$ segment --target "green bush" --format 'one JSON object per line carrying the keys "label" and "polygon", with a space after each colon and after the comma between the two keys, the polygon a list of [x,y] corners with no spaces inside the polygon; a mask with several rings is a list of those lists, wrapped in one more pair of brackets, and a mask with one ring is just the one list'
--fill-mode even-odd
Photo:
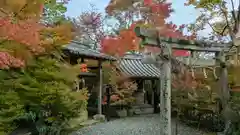
{"label": "green bush", "polygon": [[46,57],[40,57],[30,64],[23,70],[12,69],[8,70],[0,70],[0,88],[1,86],[0,95],[0,133],[3,132],[8,133],[12,131],[17,128],[30,128],[33,134],[39,135],[40,134],[49,135],[53,135],[68,134],[65,132],[69,132],[69,120],[78,116],[82,111],[86,110],[87,98],[82,98],[76,97],[74,93],[71,92],[71,87],[76,77],[77,73],[72,67],[67,65],[52,58]]}

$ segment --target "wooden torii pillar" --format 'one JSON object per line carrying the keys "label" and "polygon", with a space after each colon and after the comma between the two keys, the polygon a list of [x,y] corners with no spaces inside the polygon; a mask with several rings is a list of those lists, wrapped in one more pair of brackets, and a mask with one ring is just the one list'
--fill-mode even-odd
{"label": "wooden torii pillar", "polygon": [[[171,128],[172,130],[171,123],[171,65],[172,49],[186,50],[190,51],[199,52],[213,52],[217,54],[218,54],[219,60],[219,61],[223,61],[225,62],[221,53],[223,49],[222,45],[221,47],[215,45],[214,47],[210,47],[202,46],[203,43],[194,41],[181,40],[169,38],[164,38],[158,35],[157,29],[150,29],[138,27],[136,27],[135,30],[136,35],[142,39],[142,43],[143,45],[156,46],[160,48],[161,48],[162,52],[160,54],[154,55],[158,58],[155,58],[156,62],[152,64],[157,64],[162,63],[160,67],[161,72],[162,70],[162,74],[160,77],[161,81],[161,85],[160,90],[161,91],[160,98],[160,118],[161,128],[160,126],[161,131],[160,135],[171,135]],[[226,91],[227,83],[224,83],[222,87],[223,91]],[[226,78],[226,73],[224,73],[223,77]]]}

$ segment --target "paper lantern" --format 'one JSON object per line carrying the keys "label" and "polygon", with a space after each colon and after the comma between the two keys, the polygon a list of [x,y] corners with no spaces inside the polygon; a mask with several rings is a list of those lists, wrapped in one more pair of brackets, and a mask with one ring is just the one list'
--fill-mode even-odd
{"label": "paper lantern", "polygon": [[88,64],[81,64],[80,66],[81,72],[88,72],[87,65]]}

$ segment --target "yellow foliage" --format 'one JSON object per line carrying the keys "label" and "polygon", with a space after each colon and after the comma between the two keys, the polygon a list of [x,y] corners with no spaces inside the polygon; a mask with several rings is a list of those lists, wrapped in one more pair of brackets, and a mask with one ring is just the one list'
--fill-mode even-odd
{"label": "yellow foliage", "polygon": [[231,67],[228,69],[229,73],[229,78],[228,78],[230,83],[232,83],[238,85],[240,84],[240,80],[239,82],[240,78],[240,69],[239,71],[240,67],[238,66],[233,66],[235,67]]}
{"label": "yellow foliage", "polygon": [[0,3],[0,10],[5,13],[1,15],[13,15],[18,18],[21,19],[23,19],[31,17],[39,17],[41,12],[42,12],[42,6],[44,1],[42,0],[1,0]]}
{"label": "yellow foliage", "polygon": [[10,10],[14,12],[18,12],[19,11],[23,8],[27,1],[28,0],[5,0],[7,8],[8,6]]}
{"label": "yellow foliage", "polygon": [[45,47],[49,49],[51,49],[53,47],[59,47],[65,44],[68,44],[73,38],[73,34],[71,30],[72,26],[72,25],[68,23],[66,23],[52,27],[48,27],[44,28],[41,32],[42,38],[42,40],[40,44]]}
{"label": "yellow foliage", "polygon": [[87,101],[89,97],[89,94],[87,88],[85,88],[81,89],[81,90],[76,92],[72,92],[72,95],[77,99],[83,101]]}

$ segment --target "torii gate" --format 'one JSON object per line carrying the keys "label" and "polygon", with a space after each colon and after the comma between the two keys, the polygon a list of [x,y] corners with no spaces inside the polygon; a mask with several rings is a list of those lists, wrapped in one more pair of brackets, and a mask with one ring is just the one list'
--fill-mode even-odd
{"label": "torii gate", "polygon": [[[187,50],[191,52],[192,55],[196,52],[210,52],[215,53],[215,63],[218,67],[220,64],[221,70],[221,75],[220,80],[222,81],[221,92],[223,92],[224,97],[221,97],[222,101],[228,101],[225,99],[229,99],[228,85],[227,80],[227,70],[225,61],[225,55],[224,50],[226,50],[226,45],[221,45],[214,43],[208,43],[200,41],[184,40],[175,39],[171,38],[164,38],[158,35],[157,29],[153,29],[138,27],[136,27],[135,30],[136,35],[142,39],[142,45],[156,46],[162,49],[160,54],[155,54],[154,56],[156,61],[153,63],[159,65],[161,71],[163,71],[161,77],[160,76],[161,84],[160,107],[161,111],[160,115],[161,121],[161,135],[171,135],[171,65],[172,49]],[[227,103],[221,103],[226,107]],[[151,57],[153,57],[153,54],[151,54]],[[160,66],[160,60],[162,63]]]}

